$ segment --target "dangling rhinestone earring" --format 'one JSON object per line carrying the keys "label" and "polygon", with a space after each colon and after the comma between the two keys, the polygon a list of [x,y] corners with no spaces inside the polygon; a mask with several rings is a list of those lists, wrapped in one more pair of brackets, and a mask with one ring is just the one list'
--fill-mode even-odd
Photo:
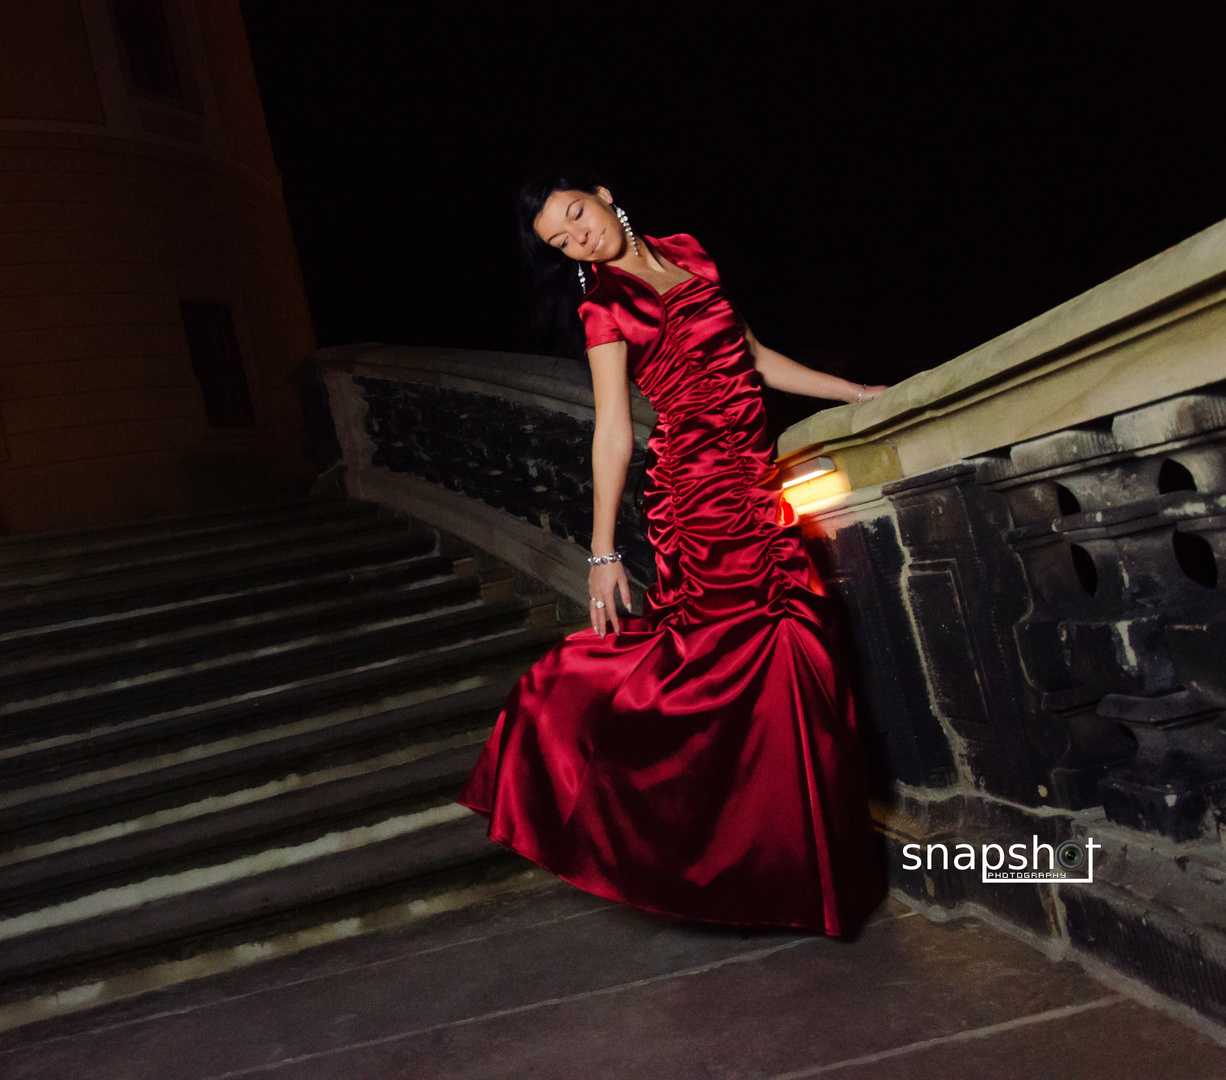
{"label": "dangling rhinestone earring", "polygon": [[577,272],[582,292],[586,294],[586,278],[581,264],[577,264]]}
{"label": "dangling rhinestone earring", "polygon": [[639,253],[639,249],[635,235],[629,223],[625,212],[621,207],[614,206],[614,211],[620,222],[626,235],[632,246],[636,257]]}

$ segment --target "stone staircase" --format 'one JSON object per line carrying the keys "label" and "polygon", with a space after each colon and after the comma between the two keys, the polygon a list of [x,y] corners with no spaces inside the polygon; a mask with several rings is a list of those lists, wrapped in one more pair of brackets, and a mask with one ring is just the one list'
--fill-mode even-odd
{"label": "stone staircase", "polygon": [[0,539],[0,986],[0,1004],[145,966],[296,931],[517,873],[527,865],[485,839],[485,821],[452,802],[514,680],[559,637],[554,594],[519,588],[509,568],[372,505],[330,499],[107,529]]}

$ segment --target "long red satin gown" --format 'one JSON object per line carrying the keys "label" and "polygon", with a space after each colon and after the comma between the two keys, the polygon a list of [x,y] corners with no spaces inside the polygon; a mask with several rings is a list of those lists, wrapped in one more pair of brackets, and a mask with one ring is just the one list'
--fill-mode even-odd
{"label": "long red satin gown", "polygon": [[882,861],[869,817],[862,761],[848,681],[836,662],[831,614],[795,527],[780,527],[779,494],[760,485],[774,470],[759,382],[733,309],[722,293],[714,264],[693,238],[684,234],[648,242],[692,277],[661,295],[636,276],[603,265],[580,309],[590,346],[625,339],[631,375],[659,413],[643,509],[659,572],[640,617],[624,617],[621,633],[600,638],[591,628],[567,637],[522,677],[512,692],[458,801],[490,818],[489,836],[588,892],[676,917],[730,924],[799,927],[836,935],[852,934],[885,895]]}

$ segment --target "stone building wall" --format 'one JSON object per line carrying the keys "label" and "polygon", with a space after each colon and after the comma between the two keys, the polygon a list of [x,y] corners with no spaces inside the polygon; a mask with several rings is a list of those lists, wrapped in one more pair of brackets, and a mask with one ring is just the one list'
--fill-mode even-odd
{"label": "stone building wall", "polygon": [[[289,376],[314,348],[310,318],[236,0],[15,0],[0,7],[0,451],[0,531],[15,532],[94,524],[290,497],[304,490],[312,478],[300,410]],[[221,369],[204,369],[192,350],[192,332]]]}

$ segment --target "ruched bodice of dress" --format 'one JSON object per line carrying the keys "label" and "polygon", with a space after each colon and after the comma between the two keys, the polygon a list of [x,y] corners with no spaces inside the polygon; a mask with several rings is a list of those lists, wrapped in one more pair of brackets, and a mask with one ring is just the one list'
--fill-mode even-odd
{"label": "ruched bodice of dress", "polygon": [[717,407],[723,410],[736,401],[746,402],[758,398],[757,378],[734,310],[717,284],[695,274],[660,296],[667,331],[652,354],[638,356],[629,373],[661,417],[670,422]]}
{"label": "ruched bodice of dress", "polygon": [[645,613],[649,618],[704,620],[762,606],[777,613],[791,589],[801,590],[793,599],[809,605],[810,565],[794,536],[778,528],[779,494],[767,486],[774,473],[760,384],[734,310],[717,283],[695,274],[661,296],[667,330],[649,355],[640,356],[631,374],[660,417],[650,442],[651,462],[644,494],[644,514],[648,538],[656,553],[658,577],[646,600]]}

